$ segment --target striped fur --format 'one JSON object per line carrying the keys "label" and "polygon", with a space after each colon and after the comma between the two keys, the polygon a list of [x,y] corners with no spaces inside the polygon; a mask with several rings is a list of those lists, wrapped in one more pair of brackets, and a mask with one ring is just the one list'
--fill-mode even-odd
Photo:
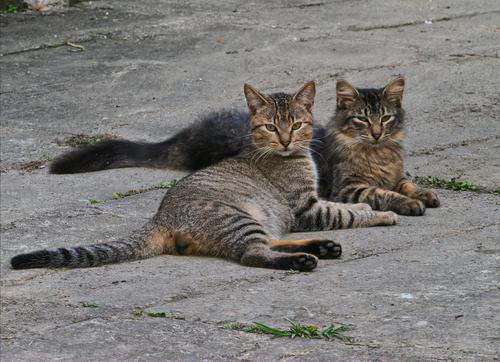
{"label": "striped fur", "polygon": [[324,158],[321,162],[321,175],[320,196],[341,202],[366,203],[376,210],[390,210],[405,215],[423,215],[426,207],[439,207],[439,199],[434,191],[419,188],[404,176],[403,161],[404,157],[401,143],[405,135],[404,126],[404,111],[401,105],[404,87],[404,78],[398,77],[382,89],[356,89],[345,81],[338,81],[337,86],[337,112],[328,124],[325,140],[326,148],[323,153]]}
{"label": "striped fur", "polygon": [[[435,191],[419,188],[404,176],[402,140],[405,136],[404,127],[404,111],[401,105],[404,83],[403,78],[398,77],[382,89],[356,89],[345,81],[339,81],[337,87],[337,111],[326,127],[316,126],[313,131],[313,138],[309,146],[319,172],[319,193],[321,197],[344,202],[367,203],[375,210],[391,210],[404,215],[423,215],[426,207],[439,207],[439,200]],[[234,111],[223,111],[209,114],[164,142],[158,143],[140,143],[124,140],[112,140],[63,154],[51,164],[51,173],[76,173],[123,167],[143,167],[197,170],[238,154],[251,144],[248,114]],[[285,96],[277,94],[275,99]]]}
{"label": "striped fur", "polygon": [[17,256],[12,259],[12,265],[15,269],[38,267],[86,267],[145,258],[160,254],[201,255],[220,257],[237,261],[248,266],[284,269],[313,270],[317,263],[317,258],[332,258],[340,256],[341,250],[339,245],[330,240],[282,241],[283,235],[291,231],[322,230],[379,225],[393,225],[397,219],[396,213],[388,212],[374,212],[365,204],[345,205],[318,199],[316,181],[316,172],[308,148],[313,133],[311,109],[314,101],[315,87],[314,82],[308,82],[294,96],[282,93],[266,96],[246,85],[245,94],[250,112],[251,144],[238,155],[196,172],[177,183],[165,196],[156,214],[145,228],[126,240],[82,247],[51,249]]}

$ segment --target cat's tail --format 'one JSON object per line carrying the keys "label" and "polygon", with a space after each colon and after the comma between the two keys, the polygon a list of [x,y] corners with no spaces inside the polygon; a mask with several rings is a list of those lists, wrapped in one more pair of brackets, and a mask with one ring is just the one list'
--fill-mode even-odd
{"label": "cat's tail", "polygon": [[171,233],[158,230],[153,224],[147,224],[144,228],[136,232],[129,237],[122,240],[75,247],[45,249],[15,256],[11,260],[11,265],[13,269],[45,268],[59,268],[63,267],[72,268],[76,268],[93,267],[102,265],[149,258],[161,254],[170,254],[174,252],[175,248],[174,243],[174,238]]}
{"label": "cat's tail", "polygon": [[177,140],[174,135],[172,139],[159,143],[142,143],[125,140],[106,140],[94,145],[86,146],[70,152],[62,154],[53,161],[50,166],[50,172],[54,174],[68,174],[97,171],[111,169],[130,167],[166,168],[181,169],[185,169],[187,165],[184,152],[176,145]]}
{"label": "cat's tail", "polygon": [[158,143],[142,143],[125,140],[107,140],[94,145],[88,146],[60,155],[50,164],[50,172],[54,174],[70,174],[128,167],[143,167],[164,169],[165,168],[192,171],[200,169],[213,164],[223,159],[238,154],[249,141],[249,125],[247,113],[235,111],[222,111],[210,113],[182,130],[166,141]]}

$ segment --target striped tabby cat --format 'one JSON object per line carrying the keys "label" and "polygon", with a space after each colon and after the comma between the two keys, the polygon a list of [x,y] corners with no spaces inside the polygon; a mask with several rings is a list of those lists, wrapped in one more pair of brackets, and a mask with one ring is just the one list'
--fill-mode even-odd
{"label": "striped tabby cat", "polygon": [[366,203],[376,210],[391,210],[404,215],[423,215],[426,207],[439,207],[439,199],[434,191],[420,188],[405,177],[403,166],[403,151],[401,143],[405,136],[403,125],[404,111],[401,106],[404,87],[404,78],[397,77],[382,89],[356,89],[343,79],[339,81],[336,88],[337,98],[337,112],[327,125],[321,162],[321,196],[331,200],[355,203],[359,202]]}
{"label": "striped tabby cat", "polygon": [[281,93],[265,96],[246,84],[244,90],[250,113],[249,121],[252,143],[237,157],[228,159],[186,177],[167,192],[156,214],[143,229],[124,240],[78,247],[49,249],[16,256],[10,261],[14,269],[45,267],[88,267],[130,260],[141,259],[163,254],[198,255],[216,256],[237,261],[248,266],[281,269],[312,270],[316,267],[318,258],[335,258],[341,255],[341,246],[333,241],[320,239],[287,241],[281,239],[286,232],[322,230],[380,225],[394,225],[398,216],[392,212],[376,212],[364,204],[344,205],[321,200],[317,198],[315,166],[310,156],[308,147],[313,134],[311,109],[314,103],[315,91],[315,82],[308,82],[292,96]]}
{"label": "striped tabby cat", "polygon": [[[366,202],[375,210],[391,210],[404,215],[423,215],[426,207],[439,207],[439,201],[435,191],[419,188],[404,176],[402,141],[404,137],[404,111],[401,105],[404,87],[404,78],[398,77],[382,89],[358,89],[341,79],[337,84],[337,112],[325,128],[319,126],[315,127],[311,149],[320,174],[319,196],[335,201]],[[176,134],[171,138],[159,143],[141,143],[125,140],[110,140],[60,155],[51,165],[50,172],[59,174],[85,172],[124,167],[144,167],[195,170],[211,165],[225,158],[234,156],[248,145],[250,129],[247,113],[223,111],[209,114]]]}

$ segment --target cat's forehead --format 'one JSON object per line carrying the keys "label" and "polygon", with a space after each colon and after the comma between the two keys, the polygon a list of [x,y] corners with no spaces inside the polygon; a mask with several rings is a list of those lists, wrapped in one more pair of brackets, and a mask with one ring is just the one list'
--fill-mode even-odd
{"label": "cat's forehead", "polygon": [[360,101],[359,108],[365,115],[369,116],[373,114],[383,114],[389,112],[391,107],[382,95],[382,92],[378,89],[372,89],[357,89],[360,95]]}
{"label": "cat's forehead", "polygon": [[273,101],[274,105],[274,111],[278,114],[283,117],[287,117],[289,114],[291,110],[290,106],[292,97],[290,94],[282,93],[278,93],[270,95],[270,97]]}

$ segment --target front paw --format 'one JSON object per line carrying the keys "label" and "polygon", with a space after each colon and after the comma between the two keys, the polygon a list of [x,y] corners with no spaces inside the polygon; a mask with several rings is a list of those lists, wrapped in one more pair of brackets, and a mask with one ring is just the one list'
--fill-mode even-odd
{"label": "front paw", "polygon": [[431,208],[435,208],[440,206],[440,202],[436,192],[432,190],[428,189],[421,189],[411,196],[423,202],[426,206]]}
{"label": "front paw", "polygon": [[395,212],[401,215],[412,216],[422,216],[425,212],[425,206],[421,201],[414,199],[408,198],[398,200],[392,203],[390,209]]}
{"label": "front paw", "polygon": [[379,221],[378,225],[394,225],[398,223],[399,219],[398,215],[394,212],[390,211],[385,211],[387,212],[376,212],[377,217]]}

